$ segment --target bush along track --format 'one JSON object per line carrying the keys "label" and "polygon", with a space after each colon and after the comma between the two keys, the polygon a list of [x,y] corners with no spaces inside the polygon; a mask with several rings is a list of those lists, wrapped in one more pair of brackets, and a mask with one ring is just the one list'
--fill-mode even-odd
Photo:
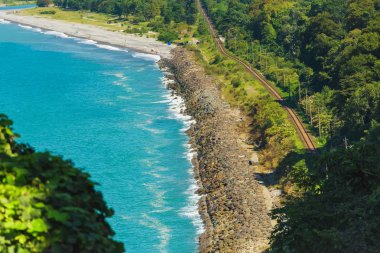
{"label": "bush along track", "polygon": [[[270,252],[376,252],[378,247],[376,225],[379,221],[379,204],[378,191],[380,166],[378,166],[380,106],[379,65],[379,18],[380,8],[379,1],[374,0],[324,1],[315,0],[309,1],[261,1],[203,0],[204,5],[215,26],[225,39],[226,48],[264,73],[265,77],[277,84],[276,89],[282,97],[287,97],[287,103],[306,121],[317,137],[318,153],[312,155],[295,150],[288,153],[270,167],[277,170],[274,180],[269,183],[277,184],[286,194],[280,207],[273,210],[272,215],[278,221],[271,238]],[[234,98],[240,99],[250,94],[242,77],[239,81],[233,81]],[[255,114],[266,109],[260,102],[252,105],[254,112],[252,116],[254,122],[262,122],[257,126],[268,126]],[[271,131],[258,132],[252,131],[254,139],[259,139],[262,132],[267,140]],[[265,151],[265,145],[272,143],[266,140],[261,151],[264,164],[269,153]],[[221,66],[220,57],[215,57],[210,66]],[[217,74],[216,68],[211,67],[212,72]],[[210,42],[204,39],[205,44]]]}
{"label": "bush along track", "polygon": [[286,102],[273,86],[273,85],[268,82],[263,75],[259,73],[256,69],[252,68],[248,63],[240,59],[236,56],[230,53],[225,49],[210,20],[202,6],[200,0],[196,0],[199,11],[203,16],[205,20],[215,43],[220,53],[225,56],[235,61],[242,66],[245,70],[251,74],[258,80],[259,80],[272,96],[275,99],[282,104],[282,106],[287,112],[290,119],[297,131],[301,140],[304,142],[305,148],[312,152],[316,151],[316,146],[313,139],[311,135],[306,129],[299,117],[293,109],[286,105]]}

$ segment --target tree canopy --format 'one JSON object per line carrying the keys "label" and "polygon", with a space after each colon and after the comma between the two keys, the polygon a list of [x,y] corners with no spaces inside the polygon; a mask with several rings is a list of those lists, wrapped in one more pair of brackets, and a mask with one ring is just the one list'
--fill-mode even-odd
{"label": "tree canopy", "polygon": [[[276,1],[254,0],[250,1],[240,0],[202,0],[219,31],[227,40],[226,44],[229,49],[252,63],[256,67],[260,69],[266,76],[281,87],[291,95],[290,99],[297,101],[308,117],[312,126],[319,127],[318,132],[321,137],[327,140],[333,137],[339,141],[345,136],[353,140],[358,140],[370,126],[371,120],[380,122],[379,99],[377,99],[380,89],[379,61],[380,51],[379,43],[380,33],[380,0],[313,0],[309,1],[301,0],[284,0]],[[315,120],[322,117],[330,119],[316,124]],[[322,93],[332,91],[332,96],[326,96]],[[330,130],[321,132],[321,128]]]}
{"label": "tree canopy", "polygon": [[113,210],[107,207],[100,192],[95,189],[96,184],[90,180],[90,175],[74,167],[72,162],[64,160],[47,152],[36,152],[28,145],[20,144],[15,141],[17,135],[12,132],[12,121],[1,113],[0,118],[0,252],[18,252],[22,253],[43,252],[92,252],[110,252],[115,253],[124,251],[123,244],[112,239],[114,233],[106,220],[113,215]]}
{"label": "tree canopy", "polygon": [[[278,185],[285,193],[285,198],[282,206],[273,210],[272,215],[278,222],[271,236],[271,246],[268,252],[338,252],[379,252],[378,227],[380,220],[380,126],[380,0],[249,0],[202,0],[219,33],[226,39],[226,48],[257,68],[287,96],[287,103],[299,110],[319,139],[320,147],[317,154],[306,154],[298,150],[288,154],[273,167],[278,169],[273,178],[280,176]],[[260,103],[253,106],[253,125],[265,126],[271,117],[267,117],[256,124],[258,117],[263,114],[266,106]],[[277,151],[272,148],[269,152],[261,149],[264,158]],[[272,130],[257,134],[262,138],[271,134]],[[286,145],[281,142],[282,150],[286,150]],[[257,126],[254,131],[260,130]]]}

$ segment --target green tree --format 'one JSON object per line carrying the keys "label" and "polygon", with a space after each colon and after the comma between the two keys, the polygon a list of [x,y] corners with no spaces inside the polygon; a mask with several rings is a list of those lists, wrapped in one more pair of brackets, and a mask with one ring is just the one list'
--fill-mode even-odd
{"label": "green tree", "polygon": [[36,152],[29,146],[15,142],[16,136],[11,129],[12,123],[5,115],[1,114],[0,119],[0,252],[88,252],[110,252],[115,253],[124,251],[123,245],[112,239],[114,233],[106,220],[113,215],[113,211],[107,207],[100,192],[95,189],[95,183],[91,181],[88,174],[74,167],[72,162],[64,160],[60,157],[54,156],[47,152],[43,153]]}

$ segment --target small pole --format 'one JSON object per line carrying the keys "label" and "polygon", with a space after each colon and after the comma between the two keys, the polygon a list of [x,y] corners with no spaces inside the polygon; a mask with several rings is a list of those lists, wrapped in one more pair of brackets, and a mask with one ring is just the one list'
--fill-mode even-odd
{"label": "small pole", "polygon": [[312,103],[310,97],[309,100],[310,98],[310,103],[309,107],[310,111],[310,124],[313,128],[313,122],[312,107]]}
{"label": "small pole", "polygon": [[261,68],[261,62],[262,52],[262,48],[260,44],[259,55],[259,62]]}
{"label": "small pole", "polygon": [[253,42],[251,39],[251,46],[252,60],[253,64],[255,61],[255,52],[253,50]]}
{"label": "small pole", "polygon": [[228,29],[227,34],[227,45],[229,49],[230,47],[230,29]]}
{"label": "small pole", "polygon": [[237,50],[236,52],[237,48],[237,33],[235,36],[235,53],[237,53]]}
{"label": "small pole", "polygon": [[348,149],[348,140],[346,136],[345,135],[343,142],[344,140],[345,149]]}
{"label": "small pole", "polygon": [[298,100],[300,104],[301,100],[301,84],[299,81],[298,85],[299,83],[298,87],[299,99],[300,100]]}
{"label": "small pole", "polygon": [[318,107],[318,125],[319,137],[321,137],[321,126],[320,111],[320,107]]}
{"label": "small pole", "polygon": [[308,91],[306,87],[305,92],[305,108],[306,114],[307,116],[308,108]]}
{"label": "small pole", "polygon": [[277,66],[277,62],[275,59],[275,70],[276,80],[276,84],[278,84],[278,79]]}

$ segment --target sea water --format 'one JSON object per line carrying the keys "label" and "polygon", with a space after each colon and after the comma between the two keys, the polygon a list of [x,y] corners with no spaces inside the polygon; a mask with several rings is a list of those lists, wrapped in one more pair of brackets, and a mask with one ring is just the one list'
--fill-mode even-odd
{"label": "sea water", "polygon": [[27,9],[36,7],[36,5],[34,4],[30,4],[32,5],[26,5],[10,6],[6,6],[0,7],[0,11],[11,10],[16,10]]}
{"label": "sea water", "polygon": [[173,96],[165,87],[164,73],[157,66],[157,58],[128,51],[124,49],[99,44],[94,41],[73,38],[64,34],[9,23],[3,20],[0,25],[0,112],[8,115],[14,122],[14,130],[22,135],[21,142],[29,143],[39,151],[49,150],[71,160],[79,167],[90,173],[94,181],[98,182],[108,206],[115,210],[115,215],[109,221],[116,234],[116,239],[123,242],[128,252],[197,252],[197,237],[202,231],[202,224],[199,217],[196,204],[199,197],[195,195],[196,185],[192,174],[188,141],[185,131],[191,122],[190,118],[180,113],[183,108],[183,101],[178,97]]}

